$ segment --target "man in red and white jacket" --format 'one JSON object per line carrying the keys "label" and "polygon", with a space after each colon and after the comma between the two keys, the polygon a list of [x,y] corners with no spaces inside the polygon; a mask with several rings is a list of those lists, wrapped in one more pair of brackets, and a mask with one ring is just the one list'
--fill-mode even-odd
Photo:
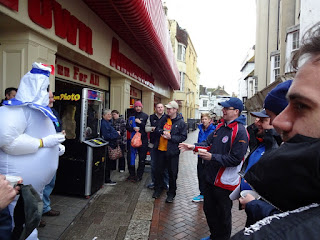
{"label": "man in red and white jacket", "polygon": [[[194,145],[185,143],[181,143],[179,147],[182,151],[193,150],[199,153],[199,157],[205,160],[205,179],[206,179],[204,195],[204,210],[210,230],[211,236],[202,239],[209,239],[222,240],[229,239],[231,234],[231,214],[232,202],[229,197],[230,193],[240,184],[240,178],[238,173],[242,165],[243,159],[248,147],[248,135],[244,126],[245,122],[245,116],[240,115],[243,108],[243,104],[241,100],[237,98],[232,97],[227,101],[219,103],[223,108],[223,118],[221,122],[217,127],[214,132],[210,134],[206,140],[200,143]],[[204,150],[197,151],[200,149],[206,149]]]}

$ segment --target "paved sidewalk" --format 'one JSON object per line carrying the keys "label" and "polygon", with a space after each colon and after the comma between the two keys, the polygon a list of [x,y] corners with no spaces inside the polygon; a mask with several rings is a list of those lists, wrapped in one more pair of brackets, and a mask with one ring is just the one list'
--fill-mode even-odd
{"label": "paved sidewalk", "polygon": [[[160,199],[154,200],[152,196],[153,191],[145,187],[150,181],[150,166],[146,165],[146,171],[142,181],[138,183],[134,183],[125,181],[128,173],[120,173],[116,171],[112,171],[112,179],[118,183],[116,186],[105,186],[101,189],[89,199],[79,197],[75,197],[56,195],[52,196],[52,208],[62,211],[60,216],[56,217],[43,217],[47,222],[47,227],[39,229],[39,240],[51,240],[58,239],[65,240],[80,239],[91,240],[113,239],[120,240],[139,239],[143,240],[152,239],[199,239],[208,235],[209,233],[202,207],[202,203],[194,203],[190,200],[198,193],[198,188],[196,168],[197,158],[192,152],[186,152],[180,155],[180,166],[178,180],[178,188],[177,195],[173,204],[165,203],[165,191]],[[238,210],[238,204],[235,200],[232,212],[232,218],[233,224],[232,235],[242,229],[245,223],[245,212]],[[193,143],[197,138],[198,131],[189,132],[187,141]]]}

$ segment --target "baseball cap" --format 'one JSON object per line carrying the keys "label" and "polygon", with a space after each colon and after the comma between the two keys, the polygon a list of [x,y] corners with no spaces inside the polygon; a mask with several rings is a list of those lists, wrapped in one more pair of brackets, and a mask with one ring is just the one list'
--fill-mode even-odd
{"label": "baseball cap", "polygon": [[269,114],[268,116],[267,114],[265,109],[259,112],[251,112],[250,114],[255,117],[262,118],[270,118]]}
{"label": "baseball cap", "polygon": [[238,98],[232,97],[227,101],[218,103],[220,105],[227,108],[230,107],[232,107],[239,110],[241,112],[243,109],[243,105],[242,101]]}
{"label": "baseball cap", "polygon": [[166,105],[164,106],[167,108],[172,108],[179,109],[179,106],[177,102],[173,101],[170,102]]}

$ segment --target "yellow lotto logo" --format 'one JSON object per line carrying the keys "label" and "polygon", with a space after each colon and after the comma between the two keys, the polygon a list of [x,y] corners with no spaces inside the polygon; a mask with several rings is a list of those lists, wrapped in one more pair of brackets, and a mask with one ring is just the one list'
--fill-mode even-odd
{"label": "yellow lotto logo", "polygon": [[64,93],[65,94],[61,94],[57,96],[54,96],[54,100],[58,100],[59,102],[59,100],[68,101],[79,101],[81,97],[80,94],[72,94],[74,93],[70,94]]}

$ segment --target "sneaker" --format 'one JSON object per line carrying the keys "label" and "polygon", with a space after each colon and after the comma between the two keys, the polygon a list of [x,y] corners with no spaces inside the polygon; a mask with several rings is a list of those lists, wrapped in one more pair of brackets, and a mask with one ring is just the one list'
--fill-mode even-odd
{"label": "sneaker", "polygon": [[147,188],[152,189],[154,189],[154,183],[153,182],[149,184],[148,183]]}
{"label": "sneaker", "polygon": [[195,197],[191,200],[194,202],[199,202],[204,201],[204,196],[203,195],[199,195]]}
{"label": "sneaker", "polygon": [[170,195],[168,195],[166,199],[167,204],[168,203],[172,203],[174,199],[174,196]]}
{"label": "sneaker", "polygon": [[123,173],[125,172],[125,170],[121,170],[118,172]]}
{"label": "sneaker", "polygon": [[155,198],[156,199],[160,197],[161,193],[160,191],[154,191],[154,194],[153,192],[152,198]]}
{"label": "sneaker", "polygon": [[211,239],[209,235],[208,237],[203,238],[200,240],[210,240]]}
{"label": "sneaker", "polygon": [[117,184],[117,183],[111,180],[110,180],[106,182],[106,186],[107,185],[113,186]]}

